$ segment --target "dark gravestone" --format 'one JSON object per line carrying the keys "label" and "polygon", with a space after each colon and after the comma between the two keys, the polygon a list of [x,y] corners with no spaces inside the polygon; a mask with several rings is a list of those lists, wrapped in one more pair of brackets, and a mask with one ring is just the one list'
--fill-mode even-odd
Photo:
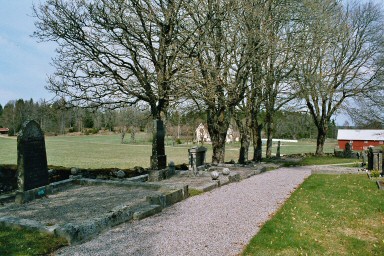
{"label": "dark gravestone", "polygon": [[280,158],[280,151],[281,143],[282,142],[278,141],[277,150],[276,157],[279,158]]}
{"label": "dark gravestone", "polygon": [[371,147],[368,152],[368,170],[375,170],[382,171],[383,169],[383,158],[382,154],[383,154],[382,150],[377,148],[373,148]]}
{"label": "dark gravestone", "polygon": [[155,170],[159,170],[167,168],[166,167],[166,160],[165,149],[164,140],[165,134],[164,125],[162,120],[155,120],[154,122],[153,141],[151,161],[151,168]]}
{"label": "dark gravestone", "polygon": [[189,155],[189,162],[190,164],[189,169],[194,172],[192,173],[197,173],[198,167],[206,165],[205,164],[205,157],[207,149],[207,148],[200,146],[202,147],[194,147],[190,149],[188,149]]}
{"label": "dark gravestone", "polygon": [[368,159],[368,170],[373,170],[373,149],[371,146],[368,150],[368,155],[367,153]]}
{"label": "dark gravestone", "polygon": [[352,156],[352,143],[349,143],[349,142],[345,144],[344,157],[347,158],[351,158]]}
{"label": "dark gravestone", "polygon": [[367,165],[368,157],[366,152],[364,150],[361,154],[362,160],[362,166],[366,166]]}
{"label": "dark gravestone", "polygon": [[[49,183],[48,176],[48,170],[44,135],[38,123],[32,120],[33,121],[28,121],[23,124],[18,136],[17,141],[18,159],[17,157],[18,171],[18,192],[22,194],[23,192],[44,186]],[[43,195],[45,193],[40,192],[39,195]]]}

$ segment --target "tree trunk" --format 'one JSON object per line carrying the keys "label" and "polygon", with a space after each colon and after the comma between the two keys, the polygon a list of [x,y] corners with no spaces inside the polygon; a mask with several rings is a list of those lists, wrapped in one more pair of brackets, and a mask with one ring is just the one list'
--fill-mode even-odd
{"label": "tree trunk", "polygon": [[262,125],[257,124],[256,126],[252,128],[252,134],[254,151],[253,158],[252,160],[256,162],[261,162],[262,158],[262,141],[261,137]]}
{"label": "tree trunk", "polygon": [[324,153],[324,146],[326,138],[328,128],[327,125],[319,126],[318,129],[317,141],[316,150],[316,155],[323,155]]}
{"label": "tree trunk", "polygon": [[267,111],[265,120],[267,137],[266,152],[266,158],[271,158],[272,156],[272,148],[273,130],[273,117],[271,112]]}
{"label": "tree trunk", "polygon": [[237,116],[236,117],[236,122],[239,129],[240,135],[240,143],[241,141],[239,156],[238,163],[243,164],[245,164],[248,160],[248,155],[250,143],[249,128],[249,119],[250,118],[246,117],[242,120],[242,118]]}
{"label": "tree trunk", "polygon": [[212,164],[215,164],[224,163],[225,157],[225,144],[226,132],[224,133],[217,130],[211,135],[210,135],[212,142],[213,153],[212,156]]}
{"label": "tree trunk", "polygon": [[124,144],[124,140],[126,133],[126,126],[123,126],[121,129],[121,144]]}
{"label": "tree trunk", "polygon": [[245,164],[248,160],[248,155],[250,142],[248,134],[241,134],[240,137],[241,137],[240,141],[241,143],[239,155],[239,160],[237,161],[241,164]]}
{"label": "tree trunk", "polygon": [[227,132],[229,125],[229,119],[230,115],[229,111],[223,108],[218,111],[214,109],[208,109],[207,114],[207,119],[208,129],[212,143],[213,152],[212,157],[212,164],[224,163],[225,155],[225,145]]}
{"label": "tree trunk", "polygon": [[166,169],[166,165],[165,144],[164,145],[165,138],[165,132],[163,120],[157,119],[153,121],[154,125],[153,133],[152,146],[151,167],[151,169],[156,170]]}

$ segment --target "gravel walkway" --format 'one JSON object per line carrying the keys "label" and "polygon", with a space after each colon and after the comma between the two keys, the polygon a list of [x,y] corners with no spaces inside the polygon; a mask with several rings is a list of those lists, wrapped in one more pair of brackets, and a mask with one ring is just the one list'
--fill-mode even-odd
{"label": "gravel walkway", "polygon": [[96,238],[81,245],[66,247],[58,251],[57,255],[172,255],[196,255],[200,256],[207,255],[211,256],[218,255],[236,255],[240,253],[250,240],[259,230],[259,226],[270,218],[270,217],[290,195],[292,191],[308,177],[311,172],[309,168],[302,167],[298,168],[283,168],[257,175],[237,183],[233,183],[191,198],[165,209],[159,214],[140,221],[123,224],[102,234]]}

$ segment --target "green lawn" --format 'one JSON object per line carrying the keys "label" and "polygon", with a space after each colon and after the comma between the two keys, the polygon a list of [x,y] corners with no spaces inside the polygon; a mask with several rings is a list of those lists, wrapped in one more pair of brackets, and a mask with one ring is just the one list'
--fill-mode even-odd
{"label": "green lawn", "polygon": [[[46,144],[48,164],[58,166],[86,168],[130,168],[136,166],[149,167],[151,151],[151,145],[149,141],[150,135],[142,133],[136,135],[138,143],[134,143],[120,144],[120,134],[111,135],[65,136],[50,136],[46,137]],[[17,160],[17,148],[16,137],[0,137],[0,164],[16,164]],[[172,144],[169,140],[166,148],[167,160],[179,164],[188,162],[188,148],[196,145],[190,144],[184,144],[172,146]],[[315,152],[315,141],[301,141],[298,143],[283,143],[281,147],[281,154],[290,154]],[[226,161],[232,160],[237,161],[239,150],[239,143],[226,144]],[[326,143],[325,148],[325,152],[332,152],[336,142],[333,140]],[[212,155],[211,145],[205,144],[208,149],[206,160],[210,163]],[[277,147],[274,143],[273,147],[274,153]],[[252,148],[249,155],[250,159],[253,153]],[[129,141],[128,137],[125,141]]]}
{"label": "green lawn", "polygon": [[384,255],[384,191],[378,189],[375,183],[371,181],[364,175],[319,175],[311,175],[302,185],[288,200],[270,221],[266,222],[259,232],[251,241],[242,255]]}
{"label": "green lawn", "polygon": [[0,255],[19,255],[17,256],[26,255],[48,255],[59,248],[68,244],[66,240],[61,238],[54,237],[50,235],[44,234],[38,232],[22,230],[13,229],[5,227],[0,227]]}

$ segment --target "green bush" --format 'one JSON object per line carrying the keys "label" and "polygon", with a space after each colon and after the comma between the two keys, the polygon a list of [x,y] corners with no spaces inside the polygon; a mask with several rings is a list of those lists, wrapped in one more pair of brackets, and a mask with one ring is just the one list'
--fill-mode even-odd
{"label": "green bush", "polygon": [[182,144],[182,142],[180,138],[177,138],[176,140],[176,144]]}
{"label": "green bush", "polygon": [[91,133],[93,134],[97,134],[99,131],[99,129],[97,128],[92,128]]}
{"label": "green bush", "polygon": [[371,177],[380,177],[380,171],[378,170],[372,170],[371,173]]}

